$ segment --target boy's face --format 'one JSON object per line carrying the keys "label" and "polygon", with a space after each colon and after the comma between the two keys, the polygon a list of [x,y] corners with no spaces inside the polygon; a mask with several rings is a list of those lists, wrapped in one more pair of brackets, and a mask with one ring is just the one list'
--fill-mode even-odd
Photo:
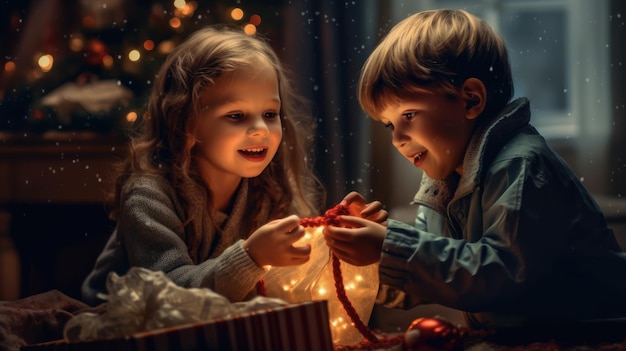
{"label": "boy's face", "polygon": [[453,99],[440,93],[423,92],[401,98],[398,103],[391,104],[382,111],[380,120],[392,130],[392,143],[401,154],[417,167],[423,170],[432,179],[444,179],[455,171],[462,175],[462,164],[466,149],[474,129],[475,119],[466,117],[466,102],[462,99]]}
{"label": "boy's face", "polygon": [[[206,88],[201,95],[203,110],[197,117],[198,123],[194,132],[196,159],[201,173],[213,183],[218,182],[238,181],[242,178],[256,177],[267,167],[275,155],[281,143],[282,135],[280,112],[281,104],[277,76],[274,69],[267,63],[260,62],[254,67],[249,67],[232,72],[226,72],[216,79],[214,84]],[[220,184],[211,184],[212,187]]]}

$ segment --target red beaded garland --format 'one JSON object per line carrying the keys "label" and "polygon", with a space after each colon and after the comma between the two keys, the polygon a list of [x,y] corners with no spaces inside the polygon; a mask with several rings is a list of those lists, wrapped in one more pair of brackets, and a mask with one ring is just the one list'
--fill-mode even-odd
{"label": "red beaded garland", "polygon": [[[402,340],[402,336],[398,336],[391,338],[378,338],[374,333],[360,318],[348,298],[346,294],[341,271],[339,258],[331,252],[331,258],[333,267],[333,274],[338,298],[342,304],[346,312],[351,319],[355,326],[364,337],[364,339],[359,345],[347,346],[338,346],[335,350],[372,350],[399,344]],[[316,227],[332,225],[335,226],[340,226],[340,215],[350,215],[349,207],[339,204],[329,209],[321,216],[300,219],[300,225],[307,227]],[[257,292],[260,294],[265,291],[263,280],[257,282]]]}
{"label": "red beaded garland", "polygon": [[336,226],[340,225],[340,221],[339,216],[344,215],[350,214],[348,207],[340,204],[339,204],[327,210],[324,215],[308,218],[304,218],[300,219],[300,225],[307,227],[313,227],[326,226],[331,225]]}

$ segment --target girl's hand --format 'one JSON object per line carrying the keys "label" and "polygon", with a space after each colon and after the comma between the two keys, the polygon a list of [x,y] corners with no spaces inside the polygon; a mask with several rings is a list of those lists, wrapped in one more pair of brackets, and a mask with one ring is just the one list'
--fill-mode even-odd
{"label": "girl's hand", "polygon": [[383,225],[374,221],[354,216],[341,216],[341,223],[343,227],[327,226],[324,230],[325,239],[327,244],[333,251],[338,258],[350,264],[357,266],[363,266],[379,262],[383,243],[386,233],[386,227]]}
{"label": "girl's hand", "polygon": [[311,245],[295,246],[293,245],[296,241],[305,235],[305,228],[299,224],[300,219],[295,214],[282,219],[274,220],[264,225],[251,234],[249,238],[245,240],[242,246],[247,251],[249,256],[261,267],[268,265],[277,266],[286,266],[303,264],[309,260],[311,249]]}
{"label": "girl's hand", "polygon": [[348,207],[351,215],[367,219],[382,224],[388,219],[388,211],[384,210],[383,204],[379,201],[374,201],[366,204],[365,198],[358,192],[351,192],[346,195],[340,204]]}

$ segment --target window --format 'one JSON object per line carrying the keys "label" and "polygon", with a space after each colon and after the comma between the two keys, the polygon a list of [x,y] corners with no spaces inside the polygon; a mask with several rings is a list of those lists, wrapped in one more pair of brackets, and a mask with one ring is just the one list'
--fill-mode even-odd
{"label": "window", "polygon": [[405,3],[394,8],[394,21],[398,22],[409,14],[426,9],[439,8],[462,8],[484,19],[501,33],[507,43],[515,86],[515,97],[526,96],[531,100],[532,116],[531,122],[548,139],[590,138],[607,137],[610,123],[609,78],[607,73],[608,61],[608,4],[606,0],[595,1],[573,0],[484,0],[469,2],[454,0],[428,0],[409,4]]}

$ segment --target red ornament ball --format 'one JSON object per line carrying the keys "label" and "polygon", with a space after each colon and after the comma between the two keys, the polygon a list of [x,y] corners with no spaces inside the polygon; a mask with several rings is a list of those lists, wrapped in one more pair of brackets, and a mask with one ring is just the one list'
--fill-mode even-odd
{"label": "red ornament ball", "polygon": [[454,351],[462,349],[462,339],[461,330],[448,321],[437,317],[430,318],[418,318],[412,322],[405,333],[404,342],[404,350],[409,351]]}

